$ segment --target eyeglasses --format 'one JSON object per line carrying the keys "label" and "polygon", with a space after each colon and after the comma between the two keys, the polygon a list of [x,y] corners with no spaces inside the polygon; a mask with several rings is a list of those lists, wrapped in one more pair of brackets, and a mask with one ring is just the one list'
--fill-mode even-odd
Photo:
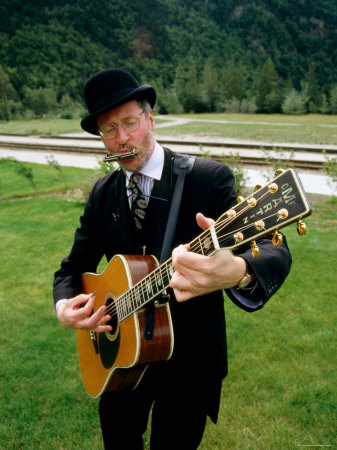
{"label": "eyeglasses", "polygon": [[[127,132],[132,132],[136,131],[139,127],[142,114],[144,114],[144,111],[138,115],[128,117],[121,119],[120,124],[124,130]],[[112,139],[116,137],[118,130],[118,126],[119,124],[115,123],[107,123],[101,127],[98,131],[101,136],[105,138]]]}

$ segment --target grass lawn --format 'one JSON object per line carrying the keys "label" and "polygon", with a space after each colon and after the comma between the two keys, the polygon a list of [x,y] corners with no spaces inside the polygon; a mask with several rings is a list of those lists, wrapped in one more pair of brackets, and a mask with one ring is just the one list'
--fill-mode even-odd
{"label": "grass lawn", "polygon": [[14,120],[8,122],[6,121],[0,121],[0,133],[24,135],[54,134],[75,133],[83,131],[80,126],[80,119],[69,119],[51,118],[30,119]]}
{"label": "grass lawn", "polygon": [[[205,113],[201,114],[183,114],[175,117],[194,119],[191,123],[154,129],[156,136],[181,136],[188,135],[244,139],[278,142],[294,142],[320,144],[337,144],[337,116],[312,114],[299,116],[295,115],[275,114],[266,115],[262,114],[227,114],[223,113],[211,114]],[[58,134],[79,132],[83,131],[80,126],[80,119],[43,118],[43,119],[16,120],[8,122],[0,120],[0,133],[19,134]],[[157,124],[168,122],[171,116],[156,119]],[[215,120],[224,122],[222,123],[211,123]]]}
{"label": "grass lawn", "polygon": [[[324,445],[334,448],[336,444],[336,339],[335,274],[337,247],[336,240],[337,198],[323,198],[313,204],[314,214],[306,220],[309,230],[305,237],[298,237],[294,225],[285,230],[293,256],[293,268],[284,286],[260,312],[249,314],[235,307],[229,300],[225,299],[229,348],[229,375],[223,384],[221,407],[218,425],[208,423],[201,450],[244,449],[293,449],[303,446]],[[1,253],[0,278],[1,333],[0,338],[0,402],[1,408],[0,449],[102,449],[97,410],[98,401],[88,397],[82,384],[78,365],[74,331],[63,328],[57,321],[52,302],[52,280],[62,258],[71,246],[74,231],[84,204],[50,194],[52,184],[57,192],[62,187],[73,188],[94,173],[80,169],[66,175],[67,181],[61,181],[53,167],[32,165],[37,183],[38,196],[32,191],[28,181],[11,169],[1,170],[3,201],[0,201],[0,249]],[[22,179],[28,184],[17,188]]]}
{"label": "grass lawn", "polygon": [[[167,136],[188,136],[192,135],[199,136],[231,138],[237,139],[287,143],[297,143],[328,144],[337,145],[337,115],[316,115],[314,114],[302,116],[277,115],[247,114],[190,114],[179,116],[192,119],[194,120],[186,124],[161,128],[157,128],[155,132],[158,137],[162,135]],[[215,123],[214,120],[223,121],[223,123]]]}

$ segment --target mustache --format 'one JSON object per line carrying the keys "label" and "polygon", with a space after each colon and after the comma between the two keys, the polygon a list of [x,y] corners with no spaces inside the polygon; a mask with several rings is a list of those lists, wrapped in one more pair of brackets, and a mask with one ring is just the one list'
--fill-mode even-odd
{"label": "mustache", "polygon": [[127,144],[129,145],[119,145],[116,151],[117,154],[122,152],[122,151],[124,152],[125,150],[132,151],[135,147],[131,145]]}

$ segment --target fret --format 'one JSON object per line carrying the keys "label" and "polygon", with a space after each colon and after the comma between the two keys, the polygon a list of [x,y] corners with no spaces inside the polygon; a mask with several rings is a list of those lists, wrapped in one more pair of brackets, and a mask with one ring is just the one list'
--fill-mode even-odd
{"label": "fret", "polygon": [[145,288],[148,299],[150,299],[152,297],[153,293],[151,279],[151,277],[148,277],[144,280],[146,280],[145,284]]}
{"label": "fret", "polygon": [[120,302],[121,298],[118,298],[115,303],[116,305],[116,309],[118,321],[119,321],[123,318],[121,317]]}
{"label": "fret", "polygon": [[151,283],[152,292],[154,297],[160,292],[159,289],[159,287],[157,283],[156,275],[153,271],[150,275]]}
{"label": "fret", "polygon": [[159,290],[163,288],[164,288],[164,283],[162,274],[162,270],[163,269],[159,268],[155,270],[156,283],[158,287],[158,291]]}
{"label": "fret", "polygon": [[137,308],[137,302],[135,294],[134,289],[132,289],[130,290],[131,300],[132,298],[131,302],[134,310],[138,309]]}
{"label": "fret", "polygon": [[127,313],[127,303],[128,295],[126,295],[123,300],[124,300],[123,303],[123,313],[126,317]]}
{"label": "fret", "polygon": [[134,292],[136,301],[136,305],[137,309],[141,306],[140,297],[140,292],[139,287],[141,286],[137,285],[133,288]]}
{"label": "fret", "polygon": [[132,313],[133,309],[132,304],[132,296],[130,295],[128,295],[126,304],[127,308],[127,312],[128,314]]}

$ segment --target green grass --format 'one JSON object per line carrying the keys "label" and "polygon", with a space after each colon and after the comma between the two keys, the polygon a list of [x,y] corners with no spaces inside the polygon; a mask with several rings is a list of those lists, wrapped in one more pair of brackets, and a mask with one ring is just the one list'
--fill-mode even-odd
{"label": "green grass", "polygon": [[14,120],[8,122],[6,121],[0,121],[0,134],[21,134],[25,135],[52,134],[75,133],[83,131],[80,126],[80,119],[71,119],[51,118],[30,119]]}
{"label": "green grass", "polygon": [[[80,184],[82,186],[93,180],[95,171],[90,169],[81,169],[73,167],[61,167],[61,172],[50,165],[43,165],[32,163],[21,163],[17,161],[13,162],[7,158],[0,158],[0,196],[3,200],[31,196],[44,195],[53,192],[63,192],[66,190],[76,189]],[[23,175],[17,173],[17,167],[26,167],[32,171],[32,175],[33,185],[29,179]]]}
{"label": "green grass", "polygon": [[[274,142],[310,143],[315,144],[326,144],[337,145],[337,116],[317,115],[296,116],[278,115],[269,115],[225,114],[195,114],[193,115],[180,116],[195,119],[209,120],[209,123],[199,121],[195,121],[181,125],[172,127],[156,128],[155,133],[158,137],[162,135],[167,136],[178,136],[191,135],[200,136],[217,137]],[[220,120],[225,121],[222,123],[212,123],[211,120]]]}
{"label": "green grass", "polygon": [[[295,115],[275,114],[268,115],[260,114],[226,114],[222,113],[212,114],[183,114],[175,117],[208,120],[208,123],[199,121],[181,125],[158,128],[155,131],[156,136],[180,136],[189,135],[230,138],[257,140],[273,142],[294,142],[320,144],[337,144],[337,115],[322,115],[312,114],[299,116]],[[80,126],[80,119],[73,119],[69,120],[56,118],[46,118],[42,119],[18,120],[8,122],[0,120],[0,133],[19,134],[58,134],[78,132],[83,131]],[[157,118],[157,123],[169,122],[169,116],[164,120]],[[225,123],[212,123],[211,120],[220,120]]]}
{"label": "green grass", "polygon": [[[245,313],[226,300],[229,352],[229,375],[223,385],[221,407],[218,425],[208,423],[201,450],[244,449],[294,449],[302,445],[329,445],[334,448],[336,441],[336,378],[335,371],[336,349],[335,326],[336,322],[335,289],[337,199],[323,197],[314,207],[314,214],[306,220],[309,231],[305,237],[298,237],[293,224],[285,230],[292,252],[294,261],[291,273],[282,289],[273,297],[263,310],[253,314]],[[1,411],[0,432],[0,449],[102,449],[97,409],[98,401],[88,397],[82,384],[78,364],[74,331],[63,328],[57,321],[52,302],[52,280],[62,258],[70,247],[83,205],[50,195],[27,198],[8,198],[20,195],[15,186],[19,181],[19,174],[6,174],[3,185],[8,184],[7,200],[0,202],[0,248],[2,263],[0,267],[0,397]],[[48,168],[35,166],[36,180],[43,179],[42,173]],[[46,179],[59,184],[52,171]],[[79,179],[88,176],[87,171],[79,169]]]}

